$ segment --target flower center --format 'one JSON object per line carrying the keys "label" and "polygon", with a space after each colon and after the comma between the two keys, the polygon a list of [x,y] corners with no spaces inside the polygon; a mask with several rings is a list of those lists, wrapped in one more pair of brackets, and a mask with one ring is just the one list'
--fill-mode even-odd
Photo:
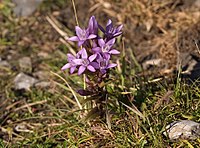
{"label": "flower center", "polygon": [[108,52],[110,50],[110,46],[109,45],[105,45],[102,49],[102,52]]}
{"label": "flower center", "polygon": [[72,60],[71,60],[70,64],[73,66],[77,66],[77,63]]}
{"label": "flower center", "polygon": [[87,38],[87,34],[86,30],[82,30],[79,37],[81,41],[82,40],[86,40]]}
{"label": "flower center", "polygon": [[82,65],[87,66],[89,63],[88,59],[82,59]]}
{"label": "flower center", "polygon": [[105,69],[107,66],[107,61],[106,60],[102,60],[102,62],[101,60],[99,64],[100,68],[101,69]]}
{"label": "flower center", "polygon": [[113,33],[115,29],[113,27],[109,29],[108,33],[111,34]]}

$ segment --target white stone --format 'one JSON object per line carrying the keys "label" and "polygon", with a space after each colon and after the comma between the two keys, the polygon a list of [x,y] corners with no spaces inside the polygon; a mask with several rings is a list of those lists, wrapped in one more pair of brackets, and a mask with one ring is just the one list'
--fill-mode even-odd
{"label": "white stone", "polygon": [[15,89],[19,90],[23,89],[28,90],[30,90],[30,86],[31,88],[36,82],[37,84],[37,79],[34,78],[23,73],[19,73],[15,78],[14,81],[14,85]]}
{"label": "white stone", "polygon": [[166,126],[166,132],[163,133],[164,135],[169,137],[171,139],[169,140],[185,139],[195,139],[199,137],[200,137],[200,124],[196,122],[188,120],[179,120],[181,121],[176,121]]}
{"label": "white stone", "polygon": [[13,1],[16,5],[16,7],[14,9],[14,13],[18,16],[28,16],[32,14],[43,0],[13,0]]}

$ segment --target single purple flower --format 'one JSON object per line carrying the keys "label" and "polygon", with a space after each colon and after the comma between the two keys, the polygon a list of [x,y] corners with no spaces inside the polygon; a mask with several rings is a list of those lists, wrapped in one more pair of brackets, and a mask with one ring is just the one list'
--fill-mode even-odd
{"label": "single purple flower", "polygon": [[95,69],[99,69],[102,74],[105,74],[107,71],[107,69],[112,68],[117,66],[117,64],[112,63],[110,64],[109,62],[110,58],[111,57],[106,54],[100,55],[102,54],[98,54],[96,58],[96,61],[98,62],[91,62],[91,64]]}
{"label": "single purple flower", "polygon": [[89,71],[93,72],[97,71],[95,69],[91,64],[91,62],[92,62],[96,59],[97,55],[98,54],[94,54],[92,55],[88,58],[87,52],[86,51],[84,47],[80,52],[81,54],[81,59],[75,59],[74,62],[79,65],[80,65],[80,66],[78,70],[78,75],[81,75],[86,69],[86,67]]}
{"label": "single purple flower", "polygon": [[99,29],[105,34],[105,38],[108,40],[109,40],[122,34],[121,29],[122,31],[123,25],[119,25],[118,27],[114,27],[111,20],[109,19],[106,26],[106,30],[101,26],[99,24]]}
{"label": "single purple flower", "polygon": [[75,70],[77,66],[80,66],[78,70],[78,75],[82,74],[86,69],[86,67],[89,71],[94,72],[96,71],[94,67],[90,64],[93,60],[94,61],[97,56],[97,54],[90,55],[89,59],[86,51],[84,47],[83,49],[79,51],[76,55],[76,56],[71,55],[73,54],[67,54],[68,58],[68,63],[64,65],[61,69],[61,70],[65,70],[69,68],[70,68],[70,73],[72,74]]}
{"label": "single purple flower", "polygon": [[75,70],[78,65],[74,60],[77,59],[75,58],[79,56],[77,54],[76,57],[71,54],[67,54],[68,59],[67,57],[68,63],[64,65],[61,69],[61,70],[65,70],[69,68],[70,68],[70,73],[72,74]]}
{"label": "single purple flower", "polygon": [[68,40],[71,41],[78,41],[78,46],[80,46],[84,44],[86,40],[91,39],[93,39],[97,37],[98,36],[94,34],[90,34],[89,29],[82,29],[78,26],[75,27],[76,33],[77,36],[70,37]]}
{"label": "single purple flower", "polygon": [[89,21],[88,27],[89,31],[90,34],[94,34],[97,35],[98,31],[98,24],[95,18],[95,16],[92,16]]}
{"label": "single purple flower", "polygon": [[115,42],[115,38],[112,39],[107,42],[106,43],[103,39],[99,39],[98,42],[98,43],[100,47],[96,47],[92,49],[94,52],[100,53],[101,52],[105,54],[105,53],[112,54],[119,54],[120,52],[115,49],[112,49],[112,45],[113,46]]}

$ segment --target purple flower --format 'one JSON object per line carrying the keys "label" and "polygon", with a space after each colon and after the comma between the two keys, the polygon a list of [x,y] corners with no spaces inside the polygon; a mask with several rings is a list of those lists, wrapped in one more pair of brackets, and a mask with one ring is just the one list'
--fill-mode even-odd
{"label": "purple flower", "polygon": [[89,31],[90,34],[94,34],[97,35],[98,31],[98,24],[95,18],[95,16],[92,16],[89,21],[88,27]]}
{"label": "purple flower", "polygon": [[103,27],[99,25],[99,29],[105,34],[105,38],[108,40],[109,40],[122,34],[121,29],[122,31],[123,25],[119,25],[118,27],[114,27],[111,20],[109,19],[106,26],[106,30],[105,31]]}
{"label": "purple flower", "polygon": [[65,70],[69,68],[70,68],[70,73],[72,74],[75,70],[78,65],[74,60],[77,58],[71,54],[67,54],[68,59],[67,57],[68,63],[64,65],[61,69],[61,70]]}
{"label": "purple flower", "polygon": [[105,74],[107,71],[107,69],[112,68],[117,66],[117,64],[112,63],[110,64],[109,62],[110,58],[111,57],[106,54],[100,55],[102,54],[98,54],[97,58],[96,56],[96,61],[98,62],[91,62],[91,64],[95,69],[99,69],[102,74]]}
{"label": "purple flower", "polygon": [[99,52],[100,53],[101,52],[105,54],[105,53],[112,54],[119,54],[120,52],[114,49],[112,49],[112,45],[113,46],[115,42],[115,38],[112,39],[107,42],[106,43],[103,39],[99,39],[98,42],[98,43],[100,47],[96,47],[92,49],[94,52]]}
{"label": "purple flower", "polygon": [[86,51],[84,47],[83,49],[79,51],[76,55],[76,57],[71,54],[67,54],[68,58],[68,63],[64,65],[61,69],[61,70],[65,70],[69,68],[70,68],[70,73],[73,73],[78,65],[79,66],[80,66],[78,70],[78,75],[81,75],[86,69],[86,67],[89,71],[94,72],[96,71],[94,67],[90,64],[93,60],[94,61],[97,56],[97,54],[90,55],[89,59]]}
{"label": "purple flower", "polygon": [[77,65],[81,65],[80,66],[78,70],[78,75],[80,75],[87,69],[92,72],[93,72],[97,71],[95,69],[91,64],[92,60],[93,62],[97,56],[97,54],[92,55],[88,58],[87,52],[86,51],[84,47],[79,53],[81,53],[81,59],[75,59],[74,61]]}
{"label": "purple flower", "polygon": [[70,37],[68,40],[71,41],[78,41],[78,46],[80,46],[84,44],[86,40],[91,39],[93,39],[97,37],[98,36],[94,34],[90,34],[89,29],[90,28],[86,29],[82,29],[78,26],[75,27],[76,33],[77,36]]}

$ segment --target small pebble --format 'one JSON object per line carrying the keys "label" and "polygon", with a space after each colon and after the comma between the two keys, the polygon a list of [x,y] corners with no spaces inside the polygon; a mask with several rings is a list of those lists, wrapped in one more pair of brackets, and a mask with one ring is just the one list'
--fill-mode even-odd
{"label": "small pebble", "polygon": [[40,80],[45,80],[49,79],[50,75],[51,74],[47,71],[36,71],[38,72],[34,72],[33,75],[35,77],[39,79]]}
{"label": "small pebble", "polygon": [[23,73],[20,73],[15,77],[14,82],[14,87],[16,90],[20,90],[24,89],[26,90],[30,90],[30,86],[31,87],[36,83],[37,83],[38,80],[34,78]]}
{"label": "small pebble", "polygon": [[29,57],[22,57],[24,58],[20,58],[19,61],[20,70],[24,72],[26,72],[31,73],[32,71],[32,65],[31,58]]}
{"label": "small pebble", "polygon": [[37,88],[48,88],[49,87],[51,83],[50,82],[42,81],[35,84],[36,89]]}
{"label": "small pebble", "polygon": [[0,61],[0,67],[5,67],[10,68],[11,67],[9,63],[6,61]]}
{"label": "small pebble", "polygon": [[14,9],[14,13],[18,16],[28,16],[32,14],[43,0],[12,0],[16,5],[16,7]]}

